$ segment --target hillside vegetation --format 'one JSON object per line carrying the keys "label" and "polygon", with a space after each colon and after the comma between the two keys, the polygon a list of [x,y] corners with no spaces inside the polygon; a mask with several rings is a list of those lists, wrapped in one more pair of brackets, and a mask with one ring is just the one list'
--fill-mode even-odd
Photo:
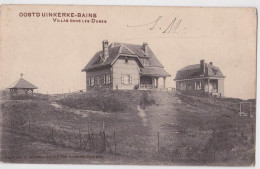
{"label": "hillside vegetation", "polygon": [[57,102],[63,105],[65,105],[71,108],[81,109],[86,110],[96,110],[108,112],[115,112],[136,109],[136,105],[140,103],[139,102],[142,92],[136,91],[101,91],[99,92],[88,92],[88,94],[84,94],[68,95],[67,97],[60,99],[57,100]]}
{"label": "hillside vegetation", "polygon": [[[49,149],[52,153],[63,154],[67,148],[72,149],[78,154],[83,154],[90,151],[80,146],[79,139],[83,142],[87,138],[89,133],[98,133],[104,129],[112,152],[116,159],[124,158],[121,163],[117,160],[108,160],[102,163],[111,164],[153,164],[158,165],[162,164],[171,165],[250,165],[254,164],[255,150],[255,100],[250,100],[253,104],[251,117],[240,117],[238,113],[240,100],[227,98],[223,99],[203,98],[193,96],[183,95],[174,92],[154,91],[100,91],[96,92],[78,93],[68,95],[46,96],[46,99],[26,100],[4,100],[1,105],[1,119],[5,138],[2,141],[2,156],[13,155],[21,155],[25,153],[35,155],[51,153],[47,151],[38,151],[32,150],[23,144],[28,144],[28,140],[19,142],[20,146],[14,148],[13,144],[18,135],[28,136],[32,143],[38,141],[62,148],[56,149],[52,147]],[[115,152],[115,142],[116,144],[116,155]],[[2,159],[4,162],[9,160]],[[115,133],[115,141],[113,133]],[[50,162],[50,159],[45,162]]]}

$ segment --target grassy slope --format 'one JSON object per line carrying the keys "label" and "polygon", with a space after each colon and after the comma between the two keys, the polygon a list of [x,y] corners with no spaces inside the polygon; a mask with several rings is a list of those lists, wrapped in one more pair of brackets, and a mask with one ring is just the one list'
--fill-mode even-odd
{"label": "grassy slope", "polygon": [[[50,126],[54,126],[56,144],[61,143],[61,145],[73,148],[72,145],[77,144],[78,140],[77,134],[79,128],[83,134],[91,130],[97,132],[102,131],[102,123],[104,121],[109,143],[113,146],[112,132],[116,131],[118,159],[122,158],[123,163],[138,164],[143,164],[147,163],[154,164],[176,164],[215,165],[248,165],[252,164],[254,160],[254,149],[253,145],[250,141],[251,135],[251,126],[255,124],[255,119],[247,118],[240,118],[237,114],[236,108],[237,104],[236,100],[228,99],[229,103],[223,102],[223,100],[214,100],[188,96],[176,95],[176,93],[170,93],[158,91],[149,92],[139,91],[113,91],[112,93],[108,92],[96,92],[73,95],[63,98],[56,99],[55,101],[63,106],[58,108],[51,105],[53,102],[45,100],[23,101],[7,101],[1,105],[4,126],[10,129],[10,122],[12,121],[13,129],[18,128],[28,128],[28,122],[30,119],[30,125],[36,130],[32,133],[38,138],[43,138],[39,136],[46,131],[47,133],[51,131]],[[146,110],[144,114],[138,114],[137,106],[141,104]],[[157,132],[160,132],[160,151],[158,156],[157,145]],[[57,152],[63,155],[63,150],[67,153],[67,148],[49,150],[54,153]],[[80,110],[81,114],[75,113],[80,109],[102,110],[106,113]],[[30,151],[27,147],[23,150],[35,154],[45,154],[49,152],[40,152]],[[108,160],[100,163],[117,163],[115,159],[107,157]],[[215,145],[213,139],[213,129],[215,129]],[[215,148],[215,163],[213,159],[213,151]],[[13,154],[5,149],[4,153],[9,154]],[[8,141],[2,140],[3,143],[7,143],[4,147],[8,145]],[[84,163],[88,163],[91,161],[78,161]],[[86,116],[82,116],[85,112]],[[9,140],[15,140],[11,138]]]}
{"label": "grassy slope", "polygon": [[[183,159],[177,155],[180,154],[191,161],[200,161],[199,163],[205,163],[221,165],[251,165],[254,160],[254,146],[251,142],[252,132],[251,133],[252,126],[255,127],[255,120],[247,117],[239,117],[237,111],[230,108],[230,107],[235,108],[234,102],[225,103],[221,103],[217,100],[188,96],[178,95],[178,98],[183,102],[177,103],[179,102],[170,101],[168,102],[159,98],[163,95],[159,94],[153,97],[157,97],[159,106],[150,106],[148,111],[154,115],[150,116],[155,119],[157,126],[156,130],[161,131],[162,135],[162,140],[165,142],[162,148],[165,152],[164,157],[172,160]],[[190,151],[182,152],[184,147],[190,148]],[[215,131],[215,143],[213,140],[213,128]],[[215,148],[215,161],[214,163],[213,151]],[[180,131],[177,135],[175,131]],[[172,106],[168,107],[170,103]]]}

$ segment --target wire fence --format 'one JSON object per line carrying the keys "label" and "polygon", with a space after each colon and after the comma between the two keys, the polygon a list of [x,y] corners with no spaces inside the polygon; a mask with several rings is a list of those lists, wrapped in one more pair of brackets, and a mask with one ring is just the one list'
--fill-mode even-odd
{"label": "wire fence", "polygon": [[[148,135],[150,136],[143,140],[144,145],[148,147],[151,151],[145,151],[138,154],[136,148],[144,149],[139,145],[141,140],[135,140],[131,148],[126,148],[127,146],[124,139],[120,133],[116,135],[116,131],[109,132],[102,130],[99,132],[95,132],[91,129],[86,131],[81,129],[70,130],[44,125],[40,125],[29,121],[22,123],[15,121],[11,121],[4,127],[11,132],[32,138],[33,140],[58,146],[78,150],[82,150],[88,152],[118,154],[128,156],[127,151],[132,151],[135,156],[141,155],[144,156],[151,156],[154,158],[175,161],[209,161],[213,162],[222,160],[224,158],[228,159],[243,153],[247,154],[248,149],[235,151],[237,139],[245,148],[250,144],[252,148],[255,141],[255,127],[252,125],[242,129],[233,128],[225,129],[215,129],[204,131],[199,131],[199,133],[194,132],[194,130],[180,130],[168,135],[162,131]],[[185,143],[187,139],[193,139],[190,137],[195,137],[194,135],[206,136],[205,140],[199,140],[194,139],[194,143]],[[205,143],[203,146],[199,145],[200,141]],[[153,144],[146,142],[148,141],[154,140]]]}
{"label": "wire fence", "polygon": [[3,126],[8,130],[17,134],[30,137],[34,140],[40,141],[44,143],[48,143],[59,146],[69,148],[83,150],[91,152],[95,152],[99,153],[108,152],[114,154],[116,153],[116,133],[106,133],[106,131],[95,132],[94,130],[82,131],[81,129],[75,130],[70,130],[44,125],[38,125],[40,124],[29,122],[31,121],[20,123],[16,121],[10,121],[9,125]]}

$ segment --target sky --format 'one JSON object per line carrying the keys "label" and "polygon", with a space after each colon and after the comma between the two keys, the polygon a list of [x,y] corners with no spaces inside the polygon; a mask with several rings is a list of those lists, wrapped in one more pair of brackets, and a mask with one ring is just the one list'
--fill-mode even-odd
{"label": "sky", "polygon": [[[207,63],[212,61],[215,66],[219,67],[225,76],[225,96],[246,99],[255,98],[256,86],[256,11],[252,8],[209,8],[175,7],[130,7],[110,6],[108,7],[100,6],[17,6],[4,6],[1,10],[1,26],[0,73],[0,88],[2,89],[7,87],[20,78],[20,73],[24,74],[24,78],[38,87],[38,92],[45,93],[60,93],[85,89],[86,84],[85,73],[80,72],[96,52],[102,49],[102,41],[106,39],[110,42],[118,42],[134,44],[141,44],[146,41],[149,46],[160,61],[164,66],[166,71],[170,73],[171,77],[166,79],[166,87],[175,87],[175,83],[173,80],[178,70],[188,65],[197,64],[204,58]],[[94,20],[106,20],[106,23],[95,23],[53,22],[54,17],[29,17],[19,16],[29,12],[93,13],[98,16]],[[79,18],[76,17],[72,19],[89,20],[94,18]],[[161,78],[158,85],[162,84]],[[64,18],[69,20],[72,18]]]}

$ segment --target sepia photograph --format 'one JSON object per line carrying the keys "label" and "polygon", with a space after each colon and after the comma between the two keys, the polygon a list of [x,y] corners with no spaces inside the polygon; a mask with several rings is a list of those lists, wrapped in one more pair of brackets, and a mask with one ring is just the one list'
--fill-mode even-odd
{"label": "sepia photograph", "polygon": [[195,7],[127,6],[63,5],[1,5],[0,13],[0,163],[51,164],[132,165],[153,166],[255,166],[256,128],[257,33],[257,9],[250,7]]}

